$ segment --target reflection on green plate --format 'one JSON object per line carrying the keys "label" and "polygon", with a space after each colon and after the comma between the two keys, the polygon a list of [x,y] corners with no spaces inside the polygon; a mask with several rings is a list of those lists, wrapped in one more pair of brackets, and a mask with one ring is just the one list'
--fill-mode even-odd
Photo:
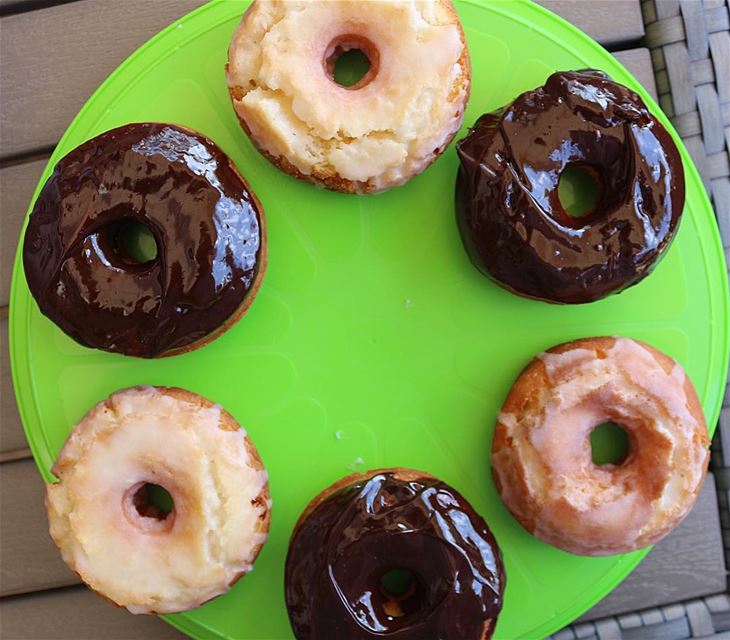
{"label": "reflection on green plate", "polygon": [[[15,263],[10,316],[12,364],[19,406],[30,443],[44,480],[72,425],[94,404],[118,388],[136,384],[178,385],[220,402],[249,430],[270,472],[274,511],[270,538],[252,572],[226,595],[194,611],[166,619],[195,638],[278,639],[291,638],[283,596],[283,568],[290,532],[302,508],[320,489],[355,469],[399,465],[428,470],[459,489],[488,520],[503,549],[508,576],[505,606],[496,631],[496,638],[539,638],[571,621],[607,593],[636,565],[645,552],[599,559],[575,557],[540,543],[522,530],[502,506],[489,475],[489,446],[496,413],[517,373],[534,354],[560,341],[597,334],[621,334],[647,341],[679,360],[693,379],[711,425],[718,415],[728,354],[728,300],[721,248],[711,208],[686,152],[687,202],[679,234],[665,259],[651,276],[623,294],[589,305],[559,307],[519,298],[498,288],[472,268],[461,245],[455,224],[452,200],[457,159],[452,145],[430,169],[403,187],[378,196],[356,197],[323,191],[281,174],[255,151],[241,131],[228,99],[223,70],[230,36],[248,3],[224,0],[207,5],[179,21],[137,51],[96,92],[69,127],[48,166],[90,136],[131,121],[171,121],[197,129],[217,142],[237,163],[266,208],[270,241],[269,266],[260,294],[247,316],[217,341],[193,353],[153,362],[89,350],[77,345],[40,314],[26,286],[19,254]],[[609,53],[554,15],[528,2],[463,2],[456,3],[465,26],[473,63],[473,89],[465,124],[542,82],[557,69],[597,67],[638,90],[658,114],[657,106]]]}

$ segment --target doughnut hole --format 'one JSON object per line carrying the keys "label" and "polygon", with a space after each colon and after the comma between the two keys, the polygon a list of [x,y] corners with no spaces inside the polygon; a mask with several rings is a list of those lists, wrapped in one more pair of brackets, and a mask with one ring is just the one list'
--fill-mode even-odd
{"label": "doughnut hole", "polygon": [[175,517],[175,506],[173,497],[167,489],[160,485],[150,482],[142,482],[134,485],[127,490],[123,498],[123,510],[128,520],[137,527],[147,531],[166,531],[171,528]]}
{"label": "doughnut hole", "polygon": [[558,199],[563,212],[572,218],[583,218],[593,213],[599,206],[603,197],[604,187],[598,171],[590,165],[582,163],[569,163],[560,175],[558,185]]}
{"label": "doughnut hole", "polygon": [[332,82],[343,88],[351,90],[359,90],[371,82],[377,74],[379,65],[379,51],[372,42],[363,36],[346,34],[333,39],[325,50],[323,64],[326,74]]}
{"label": "doughnut hole", "polygon": [[93,249],[102,254],[106,261],[123,270],[144,270],[154,264],[159,252],[157,240],[152,230],[132,217],[123,217],[108,224],[89,237]]}
{"label": "doughnut hole", "polygon": [[413,608],[420,608],[416,600],[417,594],[420,592],[417,575],[407,569],[396,568],[386,572],[380,577],[379,588],[384,599],[383,607],[387,615],[393,618],[401,617],[410,613]]}
{"label": "doughnut hole", "polygon": [[154,236],[149,227],[132,219],[125,219],[120,223],[116,232],[115,244],[117,253],[121,259],[132,264],[145,265],[155,260],[158,253],[158,247]]}
{"label": "doughnut hole", "polygon": [[626,462],[630,452],[630,437],[626,430],[622,427],[612,422],[608,422],[597,425],[591,432],[590,437],[591,455],[593,463],[598,466],[609,465],[619,466]]}

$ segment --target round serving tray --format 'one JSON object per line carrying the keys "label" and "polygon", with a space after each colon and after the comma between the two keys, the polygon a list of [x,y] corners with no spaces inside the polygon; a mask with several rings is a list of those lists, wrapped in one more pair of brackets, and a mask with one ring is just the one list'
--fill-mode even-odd
{"label": "round serving tray", "polygon": [[[39,313],[25,282],[20,251],[16,257],[10,312],[10,348],[17,399],[29,442],[44,480],[51,481],[50,467],[73,424],[94,404],[121,387],[139,384],[175,385],[190,389],[224,405],[249,430],[269,470],[273,505],[271,535],[253,570],[226,595],[192,611],[166,619],[195,638],[280,639],[291,637],[284,600],[284,561],[293,524],[311,497],[347,472],[385,466],[405,466],[429,471],[456,487],[489,522],[503,550],[508,576],[505,604],[496,632],[496,638],[538,638],[551,633],[581,614],[620,582],[647,552],[596,559],[572,556],[531,538],[509,515],[495,491],[489,468],[489,448],[496,414],[515,376],[533,355],[559,342],[589,335],[619,334],[644,340],[675,357],[693,378],[711,426],[719,413],[728,353],[728,297],[724,262],[713,213],[694,167],[677,136],[686,170],[687,200],[679,234],[659,268],[639,285],[600,302],[578,306],[555,306],[512,296],[478,273],[464,253],[455,224],[453,194],[457,160],[453,144],[430,169],[403,187],[377,196],[350,196],[321,190],[283,175],[256,152],[240,128],[229,100],[224,75],[228,43],[248,2],[223,0],[206,5],[170,26],[139,49],[112,74],[81,110],[59,143],[39,184],[39,190],[57,159],[83,141],[113,127],[134,121],[169,121],[197,129],[217,142],[233,159],[264,205],[269,226],[269,265],[260,294],[244,319],[217,341],[193,353],[151,362],[82,348]],[[646,92],[610,54],[569,24],[531,2],[456,2],[465,27],[473,65],[473,89],[463,129],[482,114],[539,85],[555,70],[595,67],[637,90],[666,125],[670,125]]]}

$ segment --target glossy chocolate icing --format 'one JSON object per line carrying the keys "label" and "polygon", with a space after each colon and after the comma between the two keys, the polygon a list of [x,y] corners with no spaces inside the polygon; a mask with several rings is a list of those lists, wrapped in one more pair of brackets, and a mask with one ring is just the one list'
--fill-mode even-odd
{"label": "glossy chocolate icing", "polygon": [[[262,219],[257,201],[222,150],[207,138],[169,124],[144,123],[128,125],[106,132],[84,143],[59,161],[36,201],[26,230],[23,257],[27,283],[41,310],[67,334],[85,346],[142,357],[154,357],[189,345],[214,332],[240,308],[261,267]],[[157,244],[157,257],[145,263],[136,263],[123,248],[121,233],[130,222],[142,223],[150,230]]]}
{"label": "glossy chocolate icing", "polygon": [[[650,272],[673,239],[684,203],[684,176],[680,155],[668,132],[649,112],[637,94],[595,70],[554,73],[543,87],[522,94],[506,108],[480,117],[467,137],[456,145],[461,162],[456,189],[457,221],[464,244],[474,265],[504,287],[524,296],[560,303],[583,303],[593,301],[637,283]],[[573,217],[562,208],[558,196],[558,181],[568,165],[582,165],[597,177],[599,200],[593,211],[581,217]]]}
{"label": "glossy chocolate icing", "polygon": [[[416,480],[403,480],[397,471],[382,470],[356,480],[328,495],[303,517],[293,534],[286,563],[286,599],[292,628],[298,640],[397,638],[401,640],[475,640],[490,637],[502,605],[505,576],[499,549],[485,522],[455,490],[434,478],[418,475]],[[381,576],[394,569],[410,570],[414,578],[405,593],[398,598],[388,593],[380,583]]]}

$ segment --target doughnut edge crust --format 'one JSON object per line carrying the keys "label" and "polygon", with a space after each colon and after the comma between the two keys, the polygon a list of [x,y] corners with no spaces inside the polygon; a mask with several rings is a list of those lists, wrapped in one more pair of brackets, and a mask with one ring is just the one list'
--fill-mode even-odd
{"label": "doughnut edge crust", "polygon": [[[67,565],[98,595],[136,614],[170,614],[195,608],[224,593],[251,569],[268,536],[271,508],[267,472],[251,439],[226,410],[200,395],[180,388],[137,386],[115,392],[87,412],[70,433],[50,472],[59,480],[46,486],[45,500],[51,536]],[[114,488],[114,477],[129,469],[124,456],[125,434],[111,460],[120,463],[109,471],[111,489],[91,483],[88,478],[99,478],[99,470],[93,470],[94,449],[105,446],[124,428],[129,408],[139,401],[147,408],[149,401],[158,403],[155,411],[146,408],[141,420],[153,420],[171,407],[201,420],[186,430],[216,429],[206,437],[195,434],[182,443],[183,436],[166,434],[157,444],[170,444],[166,455],[191,453],[189,459],[157,457],[150,441],[150,459],[131,467],[148,465],[141,475],[143,483],[159,479],[148,475],[152,467],[167,479],[159,483],[170,491],[175,503],[171,525],[136,529],[125,514],[127,479]],[[119,575],[135,564],[145,568],[145,580],[133,581],[130,575]],[[136,553],[121,560],[116,572],[103,566],[109,559],[114,565],[116,555],[125,556],[124,544]],[[239,485],[250,490],[250,495],[232,495]],[[194,458],[201,460],[201,467],[190,471],[189,465]],[[100,507],[99,496],[111,497],[107,507]],[[209,525],[201,536],[192,530]],[[131,434],[126,443],[137,441],[140,435]],[[243,509],[230,508],[235,501]],[[115,500],[121,501],[115,510]]]}
{"label": "doughnut edge crust", "polygon": [[[532,359],[512,386],[498,416],[491,453],[493,479],[504,504],[525,530],[539,539],[576,555],[600,556],[631,552],[658,542],[681,522],[694,504],[708,470],[710,441],[701,405],[691,381],[679,364],[667,355],[640,341],[618,337],[596,337],[576,340],[557,345]],[[580,440],[581,456],[589,475],[577,468],[563,467],[561,476],[557,471],[569,449],[565,442],[558,442],[552,450],[545,443],[553,437],[547,432],[537,446],[534,425],[543,425],[556,386],[563,383],[565,375],[556,382],[553,378],[592,358],[597,362],[610,361],[617,344],[623,357],[636,357],[646,363],[649,357],[656,369],[634,372],[660,376],[668,386],[681,377],[684,397],[680,411],[695,424],[683,426],[680,435],[670,434],[659,424],[660,439],[654,440],[655,452],[645,439],[637,446],[635,434],[627,427],[630,446],[627,460],[617,465],[594,465],[590,459],[589,429]],[[689,465],[679,469],[665,458],[676,453]],[[633,465],[634,473],[625,481],[623,475],[612,476]],[[621,502],[636,497],[631,510],[620,512],[612,510],[628,509]],[[621,494],[628,485],[637,491],[637,496]],[[612,492],[613,501],[601,502],[604,492]],[[665,400],[676,390],[664,387]],[[672,408],[662,407],[662,411],[676,411],[680,404],[673,404]],[[601,421],[620,421],[610,417]]]}

